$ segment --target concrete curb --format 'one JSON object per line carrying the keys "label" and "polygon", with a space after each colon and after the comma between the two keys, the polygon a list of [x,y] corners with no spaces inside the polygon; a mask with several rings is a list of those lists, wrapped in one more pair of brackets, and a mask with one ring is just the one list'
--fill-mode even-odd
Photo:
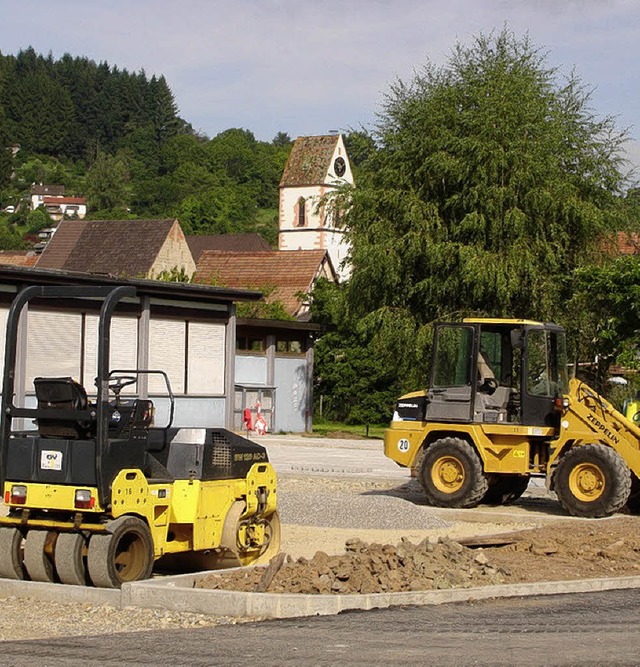
{"label": "concrete curb", "polygon": [[349,610],[364,610],[412,605],[435,605],[484,599],[595,592],[608,590],[640,588],[640,576],[569,581],[556,581],[525,584],[507,584],[473,588],[391,593],[340,595],[319,595],[252,593],[194,588],[197,582],[211,573],[201,572],[193,574],[172,576],[161,579],[124,584],[121,590],[103,589],[36,582],[0,580],[0,598],[13,597],[45,602],[74,602],[80,604],[109,605],[118,608],[133,607],[150,608],[224,616],[269,619],[337,614]]}
{"label": "concrete curb", "polygon": [[592,592],[617,589],[640,588],[640,576],[522,584],[507,584],[473,588],[392,593],[341,595],[321,595],[250,593],[219,590],[195,589],[195,584],[210,573],[203,572],[194,574],[173,576],[159,581],[150,580],[127,585],[130,602],[134,606],[238,617],[281,618],[337,614],[347,610],[364,610],[411,605],[433,605],[482,599]]}

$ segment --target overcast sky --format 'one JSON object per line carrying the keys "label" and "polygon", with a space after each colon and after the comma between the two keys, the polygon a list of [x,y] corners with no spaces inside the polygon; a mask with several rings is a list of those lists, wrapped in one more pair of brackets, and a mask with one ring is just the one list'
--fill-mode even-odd
{"label": "overcast sky", "polygon": [[[175,96],[182,117],[210,137],[231,126],[249,129],[261,140],[271,140],[279,130],[296,137],[370,125],[388,84],[398,77],[407,81],[426,59],[442,65],[456,41],[468,43],[474,35],[507,25],[518,35],[528,32],[534,44],[548,51],[548,62],[568,73],[573,67],[583,82],[595,88],[591,104],[598,115],[615,115],[621,127],[631,127],[634,138],[640,138],[640,53],[640,2],[634,0],[121,0],[0,0],[0,51],[9,55],[29,46],[43,54],[84,56],[126,69],[165,76]],[[635,163],[640,165],[640,145],[635,141],[630,151]]]}

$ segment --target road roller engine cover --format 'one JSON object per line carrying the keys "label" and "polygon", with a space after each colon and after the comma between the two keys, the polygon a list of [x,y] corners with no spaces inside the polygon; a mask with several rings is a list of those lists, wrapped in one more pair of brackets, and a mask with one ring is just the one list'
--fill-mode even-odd
{"label": "road roller engine cover", "polygon": [[[25,289],[16,296],[8,314],[3,384],[0,453],[0,482],[8,514],[0,518],[0,577],[112,588],[151,576],[154,566],[175,570],[208,569],[266,562],[279,550],[280,526],[276,505],[276,477],[264,447],[222,428],[173,428],[175,401],[166,372],[159,370],[109,370],[111,317],[120,302],[137,298],[134,287],[35,287]],[[96,386],[89,390],[70,377],[37,377],[32,384],[37,407],[15,406],[18,323],[27,303],[47,304],[47,300],[64,299],[92,308],[97,299],[101,304],[98,332]],[[166,425],[154,426],[154,403],[134,393],[142,379],[155,375],[164,380],[170,409]]]}

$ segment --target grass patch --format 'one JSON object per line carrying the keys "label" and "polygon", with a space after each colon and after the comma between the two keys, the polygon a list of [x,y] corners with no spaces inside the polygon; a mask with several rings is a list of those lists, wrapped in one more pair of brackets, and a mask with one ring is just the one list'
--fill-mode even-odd
{"label": "grass patch", "polygon": [[388,426],[387,424],[363,425],[353,425],[340,422],[330,421],[320,418],[314,418],[313,429],[313,435],[316,436],[336,438],[367,438],[382,439],[384,431]]}

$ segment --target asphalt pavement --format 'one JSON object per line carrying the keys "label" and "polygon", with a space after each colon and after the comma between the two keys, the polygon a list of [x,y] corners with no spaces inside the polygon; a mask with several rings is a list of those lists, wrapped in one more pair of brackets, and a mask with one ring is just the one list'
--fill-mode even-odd
{"label": "asphalt pavement", "polygon": [[60,667],[101,665],[105,667],[163,665],[202,667],[276,666],[363,665],[531,666],[625,667],[640,664],[640,598],[635,590],[618,590],[598,593],[481,601],[451,604],[434,607],[408,607],[298,619],[290,619],[192,629],[75,637],[1,643],[0,665],[13,667],[50,666]]}
{"label": "asphalt pavement", "polygon": [[251,439],[267,448],[269,459],[278,473],[288,473],[306,475],[335,476],[349,476],[373,479],[409,479],[409,470],[400,467],[384,455],[382,439],[347,439],[310,437],[291,435],[267,435],[265,436],[250,436]]}

